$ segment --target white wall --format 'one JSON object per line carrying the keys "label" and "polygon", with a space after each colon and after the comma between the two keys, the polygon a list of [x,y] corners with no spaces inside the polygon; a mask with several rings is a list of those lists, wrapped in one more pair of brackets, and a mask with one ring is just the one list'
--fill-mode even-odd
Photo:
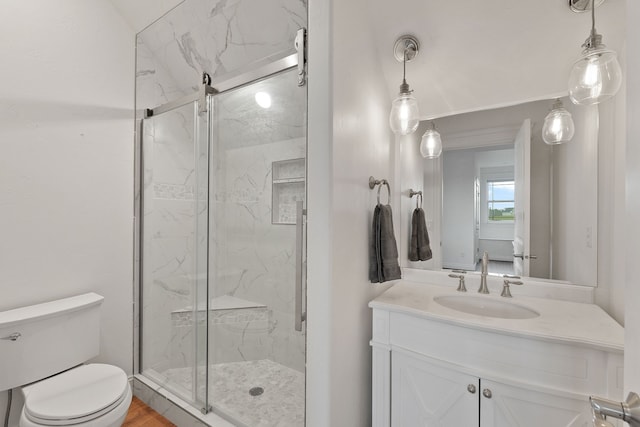
{"label": "white wall", "polygon": [[576,129],[574,137],[570,143],[553,146],[553,175],[554,179],[553,208],[553,223],[552,250],[553,255],[552,278],[570,281],[577,284],[595,286],[597,282],[597,271],[594,267],[598,261],[597,247],[598,227],[598,203],[597,192],[595,197],[590,197],[598,187],[598,156],[597,158],[599,118],[597,106],[580,106],[566,105],[572,114]]}
{"label": "white wall", "polygon": [[[368,177],[393,179],[394,139],[388,128],[389,99],[386,93],[369,26],[364,13],[368,8],[366,0],[354,0],[347,2],[332,2],[330,13],[327,5],[310,5],[309,168],[309,218],[308,238],[309,250],[308,285],[309,289],[308,356],[308,426],[369,426],[371,422],[371,352],[368,343],[371,336],[371,312],[366,303],[386,289],[389,285],[371,284],[368,280],[368,258],[371,218],[377,194],[368,188]],[[331,34],[313,25],[319,22],[332,28]],[[393,206],[397,215],[399,196],[394,195]],[[318,76],[324,71],[329,71],[333,77]],[[326,105],[327,92],[331,101]]]}
{"label": "white wall", "polygon": [[[335,2],[333,13],[334,33],[333,50],[334,54],[333,71],[333,202],[332,206],[333,228],[332,256],[333,262],[332,274],[331,371],[331,418],[329,426],[369,426],[371,422],[371,351],[368,344],[371,337],[371,311],[366,304],[385,289],[387,285],[371,284],[368,280],[368,257],[372,215],[377,193],[368,188],[368,177],[393,179],[394,138],[389,130],[388,117],[391,101],[383,89],[384,81],[377,58],[370,27],[362,12],[369,8],[365,0],[353,0],[348,2]],[[396,218],[395,225],[398,230],[398,198],[394,197],[391,203],[395,208]]]}
{"label": "white wall", "polygon": [[640,370],[636,369],[640,354],[640,311],[635,307],[640,300],[640,288],[637,277],[638,273],[637,265],[640,258],[640,221],[640,161],[640,123],[637,119],[640,115],[640,56],[637,52],[640,45],[640,28],[636,25],[640,18],[640,4],[635,0],[627,0],[627,52],[633,53],[627,58],[626,79],[627,86],[626,97],[627,120],[626,125],[627,134],[626,155],[626,246],[620,244],[620,249],[626,250],[626,273],[625,300],[629,302],[629,309],[625,310],[625,333],[627,338],[625,344],[625,391],[631,391],[640,392]]}
{"label": "white wall", "polygon": [[331,90],[333,82],[333,56],[332,52],[333,30],[332,14],[333,1],[309,1],[308,76],[308,176],[307,193],[314,196],[308,198],[307,235],[307,353],[306,419],[308,427],[319,427],[330,425],[332,385],[330,360],[331,356],[332,322],[331,301],[334,293],[331,284],[333,269],[331,254],[333,223],[332,211],[333,207],[332,191],[333,187],[332,164],[332,137],[333,95]]}
{"label": "white wall", "polygon": [[[625,224],[625,173],[626,121],[625,107],[626,101],[626,89],[625,84],[613,100],[599,104],[600,126],[598,136],[598,270],[598,284],[595,297],[596,303],[617,320],[620,324],[624,325],[625,302],[625,264],[627,252],[624,246],[628,234]],[[620,52],[619,57],[624,68],[624,52]]]}
{"label": "white wall", "polygon": [[[8,1],[0,4],[0,52],[0,196],[0,311],[91,291],[104,295],[100,360],[120,366],[130,373],[132,369],[133,119],[134,33],[106,1],[64,0],[53,2],[46,0],[33,0],[28,2]],[[0,394],[0,419],[4,419],[6,391]],[[13,410],[12,420],[17,421],[18,410]],[[19,398],[14,401],[14,409],[21,403]]]}
{"label": "white wall", "polygon": [[489,254],[490,260],[495,261],[513,262],[513,236],[510,240],[496,240],[480,239],[478,253],[482,255],[485,251]]}
{"label": "white wall", "polygon": [[[380,51],[389,94],[396,94],[400,69],[390,53],[391,46],[400,34],[411,33],[419,39],[421,50],[417,58],[407,65],[407,77],[420,106],[421,117],[425,119],[463,112],[496,107],[532,100],[560,96],[567,93],[567,80],[572,64],[581,51],[580,45],[588,35],[591,22],[589,13],[576,14],[569,9],[567,1],[547,0],[506,2],[502,0],[468,1],[462,3],[453,1],[387,0],[371,0],[369,7],[374,18],[376,44],[387,47]],[[619,51],[623,45],[625,34],[625,1],[605,1],[596,11],[597,29],[604,36],[603,41],[610,48]]]}

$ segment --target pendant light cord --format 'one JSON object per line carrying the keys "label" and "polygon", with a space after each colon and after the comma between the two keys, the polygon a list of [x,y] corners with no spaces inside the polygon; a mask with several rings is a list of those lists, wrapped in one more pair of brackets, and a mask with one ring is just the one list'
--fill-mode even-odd
{"label": "pendant light cord", "polygon": [[4,427],[9,427],[9,419],[11,406],[12,400],[12,389],[9,389],[8,392],[7,406],[6,411],[4,423]]}
{"label": "pendant light cord", "polygon": [[592,8],[592,34],[595,33],[595,0],[591,0]]}

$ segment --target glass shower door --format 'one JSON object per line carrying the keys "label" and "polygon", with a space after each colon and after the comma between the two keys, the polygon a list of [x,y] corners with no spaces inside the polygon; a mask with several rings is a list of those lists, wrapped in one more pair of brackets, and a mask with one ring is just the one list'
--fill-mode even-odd
{"label": "glass shower door", "polygon": [[210,304],[209,353],[209,402],[214,411],[238,425],[253,426],[303,426],[305,410],[305,324],[302,320],[304,293],[304,205],[306,197],[306,104],[306,87],[299,87],[296,69],[286,69],[261,80],[214,95],[211,146],[209,288]]}
{"label": "glass shower door", "polygon": [[142,204],[141,237],[142,241],[141,284],[141,372],[170,391],[201,408],[205,408],[207,400],[207,348],[208,300],[207,296],[208,240],[208,181],[210,110],[200,112],[199,101],[192,101],[182,105],[158,107],[152,116],[142,120]]}

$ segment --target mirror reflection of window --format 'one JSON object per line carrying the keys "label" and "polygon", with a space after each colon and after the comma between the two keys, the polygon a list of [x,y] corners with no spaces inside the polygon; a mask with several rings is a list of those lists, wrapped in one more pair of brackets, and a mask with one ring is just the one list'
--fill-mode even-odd
{"label": "mirror reflection of window", "polygon": [[487,182],[487,197],[488,221],[505,223],[508,222],[514,222],[515,218],[515,180],[491,180]]}

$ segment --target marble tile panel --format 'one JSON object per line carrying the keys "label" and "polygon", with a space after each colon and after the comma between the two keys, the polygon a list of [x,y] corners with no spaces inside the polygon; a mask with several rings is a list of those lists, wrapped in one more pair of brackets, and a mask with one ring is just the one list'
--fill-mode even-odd
{"label": "marble tile panel", "polygon": [[153,183],[165,183],[195,186],[194,133],[194,109],[193,104],[188,104],[157,116],[147,119],[145,130],[145,135],[152,135],[152,144],[145,145],[145,167],[153,169]]}
{"label": "marble tile panel", "polygon": [[175,361],[175,355],[172,356],[172,340],[177,340],[181,337],[175,334],[171,327],[171,311],[193,304],[195,297],[195,282],[196,277],[192,255],[193,251],[188,238],[167,238],[165,239],[153,239],[148,247],[152,250],[145,252],[147,261],[143,278],[143,314],[142,321],[143,333],[142,337],[143,347],[143,369],[153,367],[160,369],[165,365],[171,366]]}
{"label": "marble tile panel", "polygon": [[305,372],[306,331],[305,327],[301,332],[295,330],[294,325],[294,316],[292,312],[272,311],[272,320],[273,328],[270,330],[268,342],[270,346],[268,353],[272,360],[283,365],[301,372]]}
{"label": "marble tile panel", "polygon": [[211,320],[209,334],[210,355],[212,355],[211,363],[232,362],[263,359],[268,356],[266,343],[271,326],[271,313],[267,308],[259,309],[226,310],[222,312],[216,312]]}
{"label": "marble tile panel", "polygon": [[297,0],[268,0],[259,2],[243,0],[187,0],[156,22],[141,32],[137,37],[147,45],[147,52],[151,52],[167,69],[172,79],[181,83],[183,89],[197,87],[202,70],[218,77],[243,67],[260,59],[292,48],[296,30],[306,23],[306,4]]}
{"label": "marble tile panel", "polygon": [[136,107],[138,111],[148,108],[151,109],[166,103],[168,101],[177,99],[189,93],[178,85],[163,64],[149,49],[142,39],[138,37],[136,45],[136,56],[137,60],[136,69]]}
{"label": "marble tile panel", "polygon": [[[192,238],[196,222],[196,205],[193,200],[153,199],[153,206],[147,213],[145,217],[145,239],[150,242],[153,240],[173,238]],[[164,188],[158,191],[170,192],[175,190]],[[181,189],[175,189],[177,193]]]}
{"label": "marble tile panel", "polygon": [[[211,363],[242,361],[263,359],[267,357],[267,349],[271,348],[269,334],[273,327],[271,320],[271,312],[265,307],[218,310],[210,310],[209,329],[205,328],[206,320],[204,311],[177,311],[172,313],[170,353],[170,368],[188,367],[202,364],[206,355],[204,349],[208,331],[209,355]],[[198,341],[193,341],[196,336]]]}

